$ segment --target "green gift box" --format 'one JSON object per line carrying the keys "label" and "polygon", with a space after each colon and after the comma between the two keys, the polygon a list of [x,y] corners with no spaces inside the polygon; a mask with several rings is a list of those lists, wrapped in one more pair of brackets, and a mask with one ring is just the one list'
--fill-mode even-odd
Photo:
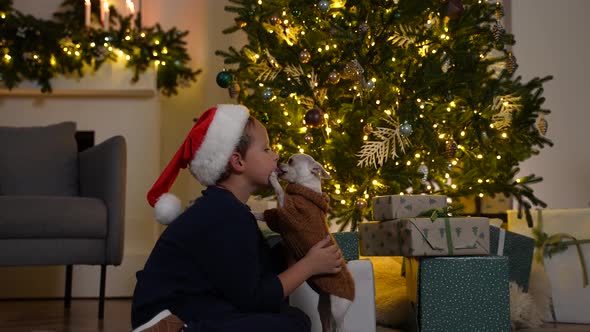
{"label": "green gift box", "polygon": [[447,207],[447,197],[440,195],[389,195],[385,196],[378,196],[373,198],[373,219],[381,221],[410,217],[408,218],[416,217],[426,211],[434,209],[441,209]]}
{"label": "green gift box", "polygon": [[359,241],[357,232],[338,232],[336,233],[332,233],[332,235],[336,241],[342,253],[343,257],[346,261],[355,260],[359,260]]}
{"label": "green gift box", "polygon": [[490,254],[495,255],[508,257],[509,271],[509,280],[514,281],[526,292],[528,288],[531,269],[535,244],[534,239],[526,236],[505,230],[495,226],[490,226]]}
{"label": "green gift box", "polygon": [[360,250],[362,255],[367,256],[448,256],[471,255],[489,255],[489,218],[477,217],[457,217],[455,218],[437,218],[433,221],[429,218],[408,218],[395,220],[363,222],[359,224]]}
{"label": "green gift box", "polygon": [[511,330],[510,319],[508,272],[508,258],[499,256],[468,256],[464,257],[439,257],[407,258],[406,263],[406,274],[408,295],[413,308],[416,326],[416,330],[423,332],[461,332],[486,331],[495,332]]}

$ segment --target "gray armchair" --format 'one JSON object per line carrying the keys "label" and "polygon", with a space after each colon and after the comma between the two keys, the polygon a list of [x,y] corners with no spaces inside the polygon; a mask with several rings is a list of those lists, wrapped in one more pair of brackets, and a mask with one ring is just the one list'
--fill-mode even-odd
{"label": "gray armchair", "polygon": [[72,121],[44,127],[0,127],[0,266],[21,266],[66,265],[66,273],[64,302],[67,309],[71,305],[72,265],[101,265],[101,270],[98,318],[103,319],[106,275],[106,265],[121,265],[123,255],[126,172],[126,142],[122,136],[116,136],[78,153],[75,137],[76,125]]}

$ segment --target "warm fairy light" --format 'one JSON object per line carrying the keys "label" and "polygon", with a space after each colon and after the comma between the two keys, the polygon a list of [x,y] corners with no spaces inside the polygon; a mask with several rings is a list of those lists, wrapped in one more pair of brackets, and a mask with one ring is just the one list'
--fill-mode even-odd
{"label": "warm fairy light", "polygon": [[439,139],[444,139],[445,135],[446,134],[440,134],[439,137]]}
{"label": "warm fairy light", "polygon": [[352,193],[356,192],[356,189],[353,187],[349,187],[351,188],[348,188],[348,190],[351,194]]}
{"label": "warm fairy light", "polygon": [[464,137],[466,135],[465,131],[461,131],[460,136]]}
{"label": "warm fairy light", "polygon": [[447,173],[445,173],[445,177],[444,175],[445,179],[449,179],[450,177],[451,176]]}
{"label": "warm fairy light", "polygon": [[318,49],[318,53],[321,53],[322,52],[322,48],[320,46]]}
{"label": "warm fairy light", "polygon": [[458,160],[454,160],[450,163],[454,166],[456,166],[458,162],[456,161]]}
{"label": "warm fairy light", "polygon": [[392,114],[391,110],[384,110],[384,113],[388,115],[391,115]]}
{"label": "warm fairy light", "polygon": [[11,60],[11,56],[9,54],[5,54],[5,56],[4,57],[7,62],[9,62]]}
{"label": "warm fairy light", "polygon": [[154,50],[152,54],[154,57],[158,56],[158,53],[155,51]]}
{"label": "warm fairy light", "polygon": [[335,184],[334,186],[336,189],[340,189],[341,187],[341,185],[339,184]]}
{"label": "warm fairy light", "polygon": [[482,159],[483,157],[483,155],[482,154],[478,154],[477,157],[478,159]]}
{"label": "warm fairy light", "polygon": [[497,155],[496,159],[497,158],[499,160],[503,157],[499,156],[501,155]]}
{"label": "warm fairy light", "polygon": [[0,18],[5,19],[6,18],[6,14],[5,13],[1,13],[0,16]]}
{"label": "warm fairy light", "polygon": [[141,38],[145,38],[146,35],[143,31],[140,35]]}
{"label": "warm fairy light", "polygon": [[156,60],[155,63],[156,66],[159,66],[160,65],[160,61],[158,60]]}
{"label": "warm fairy light", "polygon": [[451,112],[451,108],[449,107],[447,107],[447,112]]}
{"label": "warm fairy light", "polygon": [[282,22],[286,25],[288,25],[289,21],[290,20],[286,19]]}
{"label": "warm fairy light", "polygon": [[479,193],[479,197],[484,197],[484,194],[483,193]]}
{"label": "warm fairy light", "polygon": [[338,125],[339,124],[342,122],[339,118],[337,121]]}
{"label": "warm fairy light", "polygon": [[300,133],[306,133],[307,131],[307,127],[303,126],[305,127],[300,127],[299,132]]}
{"label": "warm fairy light", "polygon": [[131,38],[131,37],[127,35],[125,38],[125,40],[129,41]]}
{"label": "warm fairy light", "polygon": [[259,0],[258,3],[258,5],[262,5],[262,0]]}
{"label": "warm fairy light", "polygon": [[407,161],[406,165],[409,166],[411,166],[411,161]]}
{"label": "warm fairy light", "polygon": [[345,206],[346,202],[345,200],[341,200],[340,202],[343,206],[344,204]]}
{"label": "warm fairy light", "polygon": [[452,184],[451,187],[453,189],[457,189],[457,185],[456,184]]}
{"label": "warm fairy light", "polygon": [[483,183],[483,180],[482,179],[478,179],[477,182],[479,183]]}
{"label": "warm fairy light", "polygon": [[160,43],[160,41],[159,40],[155,40],[154,43],[155,45],[159,45]]}
{"label": "warm fairy light", "polygon": [[363,138],[364,141],[368,140],[368,136],[366,135],[364,135]]}
{"label": "warm fairy light", "polygon": [[456,107],[456,105],[454,101],[451,101],[450,106],[452,107]]}
{"label": "warm fairy light", "polygon": [[93,42],[91,42],[90,47],[93,48],[97,45]]}
{"label": "warm fairy light", "polygon": [[75,51],[75,53],[73,53],[77,56],[80,56],[80,52],[79,51]]}
{"label": "warm fairy light", "polygon": [[260,55],[259,54],[255,54],[254,57],[255,59],[259,59],[260,57]]}
{"label": "warm fairy light", "polygon": [[162,54],[167,54],[168,52],[167,48],[165,46],[162,50]]}
{"label": "warm fairy light", "polygon": [[332,129],[329,127],[328,128],[327,126],[326,131],[328,135],[331,133]]}
{"label": "warm fairy light", "polygon": [[278,150],[282,150],[283,148],[284,147],[280,144],[277,144],[276,147]]}
{"label": "warm fairy light", "polygon": [[494,125],[492,124],[491,124],[488,126],[492,129],[494,129]]}
{"label": "warm fairy light", "polygon": [[329,115],[326,113],[324,113],[324,118],[327,119],[329,118]]}
{"label": "warm fairy light", "polygon": [[422,156],[418,153],[416,153],[415,156],[415,158],[419,158]]}
{"label": "warm fairy light", "polygon": [[367,199],[370,197],[368,193],[367,195],[365,192],[364,197]]}
{"label": "warm fairy light", "polygon": [[378,186],[381,184],[376,180],[373,180],[372,183],[373,185]]}
{"label": "warm fairy light", "polygon": [[433,128],[437,128],[438,126],[438,124],[433,124]]}
{"label": "warm fairy light", "polygon": [[340,190],[336,189],[335,192],[336,194],[340,194],[341,193]]}
{"label": "warm fairy light", "polygon": [[304,153],[304,149],[302,148],[300,148],[299,151],[300,153]]}
{"label": "warm fairy light", "polygon": [[508,137],[507,133],[502,133],[501,137],[502,135],[502,138],[507,138]]}
{"label": "warm fairy light", "polygon": [[166,62],[164,61],[162,61],[161,64],[162,66],[166,66]]}
{"label": "warm fairy light", "polygon": [[291,126],[292,124],[289,120],[287,123],[288,126]]}
{"label": "warm fairy light", "polygon": [[131,59],[130,55],[126,55],[125,59],[126,57],[126,60],[130,61],[129,60]]}
{"label": "warm fairy light", "polygon": [[376,102],[376,105],[380,105],[381,101],[380,103],[380,100],[376,100],[375,104]]}

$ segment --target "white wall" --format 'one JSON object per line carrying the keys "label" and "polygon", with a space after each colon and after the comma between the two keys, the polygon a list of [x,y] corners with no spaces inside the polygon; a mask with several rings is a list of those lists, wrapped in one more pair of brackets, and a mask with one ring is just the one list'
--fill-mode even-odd
{"label": "white wall", "polygon": [[586,144],[590,116],[587,99],[590,95],[590,67],[587,63],[590,50],[590,38],[587,31],[587,14],[590,10],[590,2],[586,0],[570,0],[561,2],[549,0],[512,0],[512,31],[515,35],[516,43],[513,49],[519,64],[517,73],[527,80],[552,74],[554,79],[545,84],[545,108],[553,112],[545,118],[549,121],[547,137],[555,143],[554,147],[543,149],[540,155],[533,157],[522,164],[521,174],[534,173],[543,177],[544,181],[533,186],[536,195],[547,203],[550,208],[584,208],[590,205],[590,151]]}

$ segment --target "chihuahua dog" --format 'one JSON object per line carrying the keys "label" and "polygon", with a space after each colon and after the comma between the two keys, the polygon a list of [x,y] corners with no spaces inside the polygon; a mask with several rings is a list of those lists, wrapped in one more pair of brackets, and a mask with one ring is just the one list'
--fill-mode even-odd
{"label": "chihuahua dog", "polygon": [[[278,202],[278,208],[264,211],[264,219],[271,230],[281,234],[287,251],[297,260],[303,258],[310,248],[319,241],[330,235],[326,220],[326,214],[328,207],[328,200],[321,190],[321,180],[331,178],[324,168],[310,156],[305,154],[296,154],[290,157],[287,164],[280,164],[276,171],[271,176],[269,181],[275,191]],[[332,331],[332,322],[334,322],[337,331],[343,331],[343,323],[346,313],[354,298],[354,281],[348,269],[344,260],[342,260],[342,269],[338,273],[313,276],[308,281],[311,287],[319,294],[318,311],[324,332]],[[277,179],[279,178],[289,183],[284,191]],[[331,243],[336,244],[333,238]]]}

